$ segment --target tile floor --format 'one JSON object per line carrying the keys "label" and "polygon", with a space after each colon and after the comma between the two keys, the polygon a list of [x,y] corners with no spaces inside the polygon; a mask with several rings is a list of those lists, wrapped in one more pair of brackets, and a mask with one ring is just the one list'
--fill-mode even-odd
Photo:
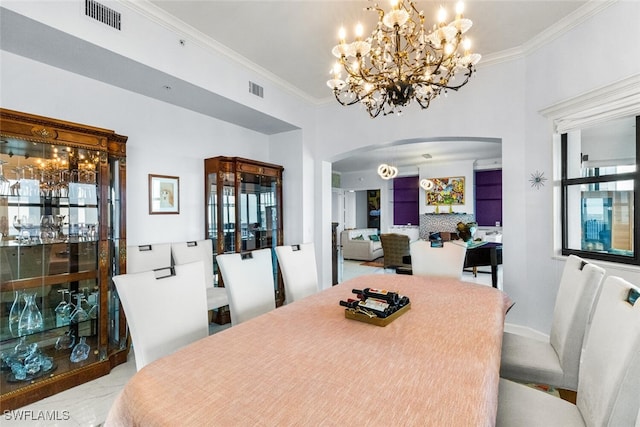
{"label": "tile floor", "polygon": [[[59,426],[63,427],[74,426],[98,426],[103,423],[110,408],[117,395],[131,376],[136,373],[135,362],[131,351],[128,362],[114,368],[110,374],[106,376],[57,394],[9,413],[0,414],[0,423],[3,427],[22,426]],[[395,274],[394,270],[386,270],[377,267],[363,266],[361,261],[346,261],[341,262],[340,282],[345,281],[351,278],[367,274]],[[472,273],[466,271],[463,275],[463,280],[484,285],[491,286],[491,274],[480,273],[474,278]],[[218,326],[213,323],[210,332],[215,333],[230,326]],[[45,421],[36,419],[47,416],[56,418],[60,421]],[[499,287],[502,288],[502,272],[500,267],[499,274]],[[30,418],[21,422],[15,418],[21,416]]]}

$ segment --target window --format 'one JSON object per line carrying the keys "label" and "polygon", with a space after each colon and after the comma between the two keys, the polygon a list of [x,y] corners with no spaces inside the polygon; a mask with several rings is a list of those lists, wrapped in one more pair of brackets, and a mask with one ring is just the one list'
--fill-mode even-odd
{"label": "window", "polygon": [[637,198],[635,192],[639,182],[638,159],[640,136],[640,116],[610,121],[596,126],[561,134],[561,150],[562,162],[561,177],[562,255],[574,254],[586,258],[630,264],[640,264],[638,249],[635,243],[638,239]]}

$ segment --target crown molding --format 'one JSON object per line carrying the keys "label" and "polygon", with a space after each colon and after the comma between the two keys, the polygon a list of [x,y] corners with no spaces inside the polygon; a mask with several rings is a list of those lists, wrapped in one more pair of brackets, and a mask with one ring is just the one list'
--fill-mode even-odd
{"label": "crown molding", "polygon": [[[317,99],[231,49],[185,23],[147,0],[114,0],[120,4],[136,12],[170,31],[195,43],[205,50],[212,50],[264,77],[288,93],[316,106],[328,104],[334,100],[333,95]],[[541,47],[556,39],[620,0],[589,0],[588,2],[522,45],[506,50],[489,54],[483,57],[477,67],[480,68],[520,59],[525,57]]]}
{"label": "crown molding", "polygon": [[580,95],[552,105],[539,111],[543,116],[553,120],[554,132],[561,133],[590,126],[611,120],[640,114],[640,74],[636,74],[611,84],[600,87]]}
{"label": "crown molding", "polygon": [[183,22],[147,0],[115,0],[115,1],[133,11],[145,17],[155,23],[175,33],[181,38],[185,38],[206,50],[212,50],[230,59],[267,79],[278,86],[285,91],[310,103],[317,104],[318,100],[269,71],[212,38]]}
{"label": "crown molding", "polygon": [[521,46],[525,55],[527,55],[556,39],[612,5],[618,2],[618,0],[590,0],[582,6],[549,27]]}

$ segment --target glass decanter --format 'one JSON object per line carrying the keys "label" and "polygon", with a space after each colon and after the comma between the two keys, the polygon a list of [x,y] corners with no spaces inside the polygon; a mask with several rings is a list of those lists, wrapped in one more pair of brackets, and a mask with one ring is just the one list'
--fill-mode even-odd
{"label": "glass decanter", "polygon": [[19,337],[19,323],[20,317],[24,308],[24,302],[23,291],[15,291],[15,298],[11,307],[9,317],[9,328],[10,332],[13,337]]}
{"label": "glass decanter", "polygon": [[19,336],[32,334],[43,330],[43,317],[36,303],[36,293],[30,294],[24,293],[25,306],[19,319],[18,328],[18,334]]}
{"label": "glass decanter", "polygon": [[80,337],[79,343],[74,347],[71,353],[70,357],[70,361],[76,363],[84,360],[88,358],[90,347],[86,342],[86,337]]}
{"label": "glass decanter", "polygon": [[61,336],[57,338],[55,345],[55,349],[57,350],[61,350],[71,348],[75,343],[75,336],[72,330],[67,330],[64,335]]}

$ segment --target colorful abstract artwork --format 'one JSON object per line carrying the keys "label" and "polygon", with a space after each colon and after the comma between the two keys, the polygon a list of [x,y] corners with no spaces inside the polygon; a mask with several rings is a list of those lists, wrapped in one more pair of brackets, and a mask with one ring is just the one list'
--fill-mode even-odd
{"label": "colorful abstract artwork", "polygon": [[435,184],[432,190],[426,192],[426,205],[461,205],[465,204],[465,177],[445,177],[443,178],[429,178]]}

